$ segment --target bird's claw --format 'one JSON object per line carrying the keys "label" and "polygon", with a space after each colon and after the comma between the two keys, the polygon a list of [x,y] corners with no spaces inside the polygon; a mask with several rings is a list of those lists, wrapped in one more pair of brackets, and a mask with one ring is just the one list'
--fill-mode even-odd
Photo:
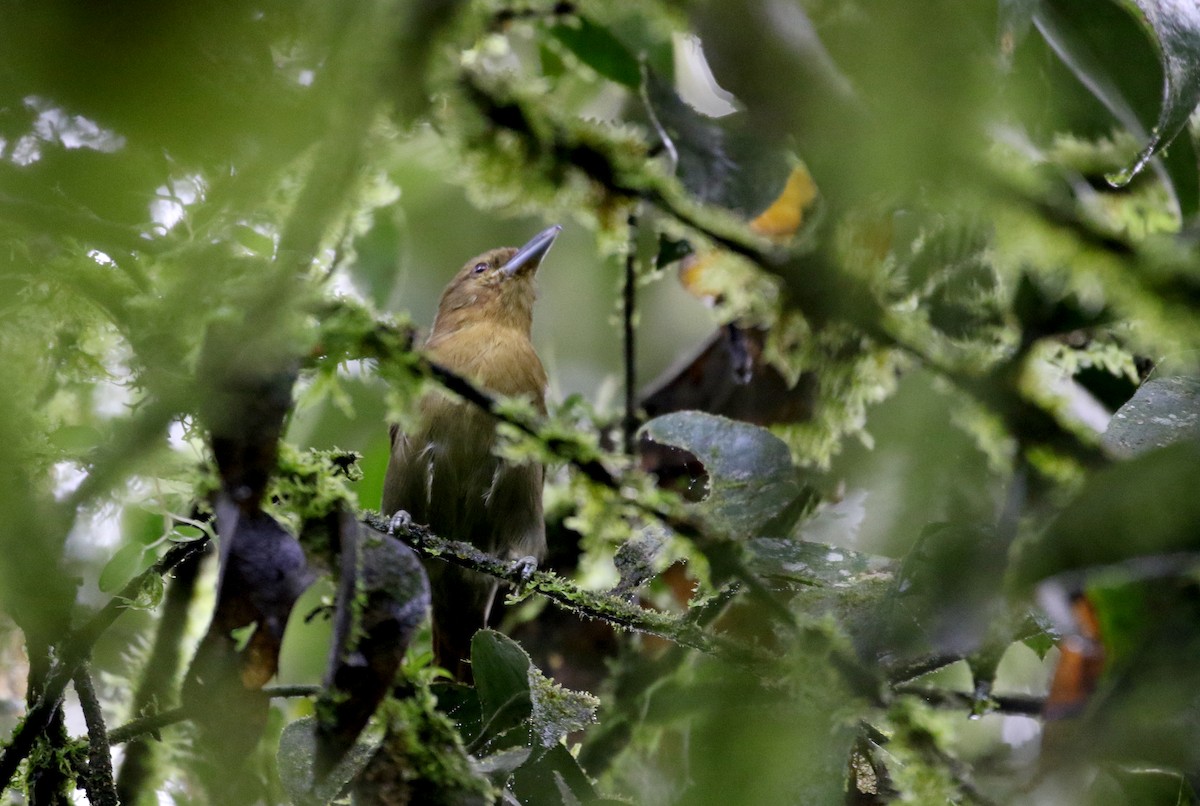
{"label": "bird's claw", "polygon": [[510,566],[510,571],[518,576],[524,582],[529,580],[538,567],[538,561],[535,556],[527,555],[513,560]]}
{"label": "bird's claw", "polygon": [[388,530],[388,535],[393,535],[399,530],[405,530],[413,524],[413,517],[405,510],[401,509],[396,512],[389,521]]}

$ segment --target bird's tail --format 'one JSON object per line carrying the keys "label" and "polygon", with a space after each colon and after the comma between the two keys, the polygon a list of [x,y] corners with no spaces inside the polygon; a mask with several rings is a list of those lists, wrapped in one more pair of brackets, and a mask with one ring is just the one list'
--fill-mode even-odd
{"label": "bird's tail", "polygon": [[494,579],[434,560],[439,569],[430,568],[433,618],[432,623],[433,650],[435,663],[448,670],[460,683],[473,684],[473,673],[470,663],[472,639],[475,633],[486,625],[492,602],[498,586]]}

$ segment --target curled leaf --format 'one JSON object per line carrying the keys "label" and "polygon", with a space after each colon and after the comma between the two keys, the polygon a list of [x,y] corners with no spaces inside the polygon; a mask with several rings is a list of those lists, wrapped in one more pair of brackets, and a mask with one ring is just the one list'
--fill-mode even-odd
{"label": "curled leaf", "polygon": [[1158,120],[1149,140],[1129,167],[1106,177],[1113,186],[1122,187],[1128,184],[1154,156],[1165,149],[1181,131],[1200,102],[1200,7],[1196,3],[1177,0],[1119,0],[1120,4],[1130,10],[1147,29],[1155,40],[1163,69],[1162,101]]}
{"label": "curled leaf", "polygon": [[643,427],[642,432],[656,442],[683,448],[697,457],[704,465],[710,479],[710,493],[699,506],[714,525],[732,535],[747,536],[779,514],[798,497],[801,491],[795,475],[788,446],[768,431],[760,427],[701,412],[689,411],[669,414],[653,419]]}

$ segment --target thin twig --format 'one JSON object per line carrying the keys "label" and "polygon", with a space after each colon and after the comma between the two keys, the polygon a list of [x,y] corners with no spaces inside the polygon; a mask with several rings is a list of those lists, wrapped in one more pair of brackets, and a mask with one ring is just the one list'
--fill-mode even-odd
{"label": "thin twig", "polygon": [[[976,700],[970,693],[925,686],[907,685],[895,688],[895,694],[917,696],[935,707],[971,710],[977,705]],[[992,711],[1012,715],[1037,716],[1041,714],[1044,706],[1044,698],[1018,695],[992,695],[988,700]]]}
{"label": "thin twig", "polygon": [[109,745],[116,745],[123,744],[145,735],[155,735],[163,728],[191,718],[191,712],[183,706],[148,714],[130,721],[114,729],[108,733]]}
{"label": "thin twig", "polygon": [[62,643],[63,650],[47,677],[42,693],[23,721],[16,729],[8,745],[0,756],[0,793],[7,788],[20,763],[30,754],[37,739],[51,723],[54,714],[61,702],[65,687],[88,656],[96,641],[124,610],[128,602],[135,599],[152,576],[161,576],[207,545],[207,537],[173,546],[154,566],[131,580],[119,594],[111,599],[78,630],[69,635]]}
{"label": "thin twig", "polygon": [[635,449],[635,436],[638,426],[637,395],[636,346],[636,286],[637,282],[636,261],[638,225],[638,216],[635,206],[628,215],[629,240],[625,263],[623,294],[624,356],[625,409],[622,424],[624,450],[627,456],[633,456]]}
{"label": "thin twig", "polygon": [[94,806],[119,806],[120,802],[116,790],[111,759],[110,746],[101,706],[92,681],[89,665],[85,661],[77,669],[73,677],[73,683],[80,702],[88,732],[88,771],[84,779],[84,786],[89,802]]}
{"label": "thin twig", "polygon": [[[109,745],[115,745],[125,743],[146,735],[154,735],[166,727],[192,718],[193,712],[183,706],[147,714],[132,720],[110,731],[108,735]],[[279,685],[264,687],[263,692],[271,697],[289,698],[294,697],[312,697],[320,693],[321,687],[312,685]]]}

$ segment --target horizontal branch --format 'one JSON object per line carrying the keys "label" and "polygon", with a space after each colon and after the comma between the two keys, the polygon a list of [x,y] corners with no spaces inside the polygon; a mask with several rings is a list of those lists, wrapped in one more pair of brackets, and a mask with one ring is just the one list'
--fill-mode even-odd
{"label": "horizontal branch", "polygon": [[744,662],[749,660],[749,651],[732,642],[715,637],[698,628],[692,620],[642,608],[623,599],[603,593],[586,590],[551,572],[536,571],[526,576],[518,565],[500,559],[465,542],[448,540],[432,534],[427,528],[414,524],[401,525],[392,530],[393,523],[374,513],[363,513],[363,522],[376,531],[390,533],[424,557],[435,558],[509,583],[522,592],[538,593],[564,609],[585,617],[599,619],[621,628],[654,635],[702,652]]}
{"label": "horizontal branch", "polygon": [[[971,710],[977,706],[977,700],[969,693],[931,687],[907,685],[895,688],[895,694],[915,696],[936,707]],[[1042,712],[1045,698],[1016,695],[994,695],[987,698],[992,710],[1004,714],[1030,716],[1039,716]]]}
{"label": "horizontal branch", "polygon": [[[108,732],[108,741],[110,745],[117,745],[126,743],[147,734],[155,734],[163,728],[192,718],[193,714],[190,709],[182,706],[150,713],[134,719]],[[321,687],[313,685],[279,685],[263,687],[262,691],[270,697],[288,698],[293,697],[312,697],[320,693]]]}

